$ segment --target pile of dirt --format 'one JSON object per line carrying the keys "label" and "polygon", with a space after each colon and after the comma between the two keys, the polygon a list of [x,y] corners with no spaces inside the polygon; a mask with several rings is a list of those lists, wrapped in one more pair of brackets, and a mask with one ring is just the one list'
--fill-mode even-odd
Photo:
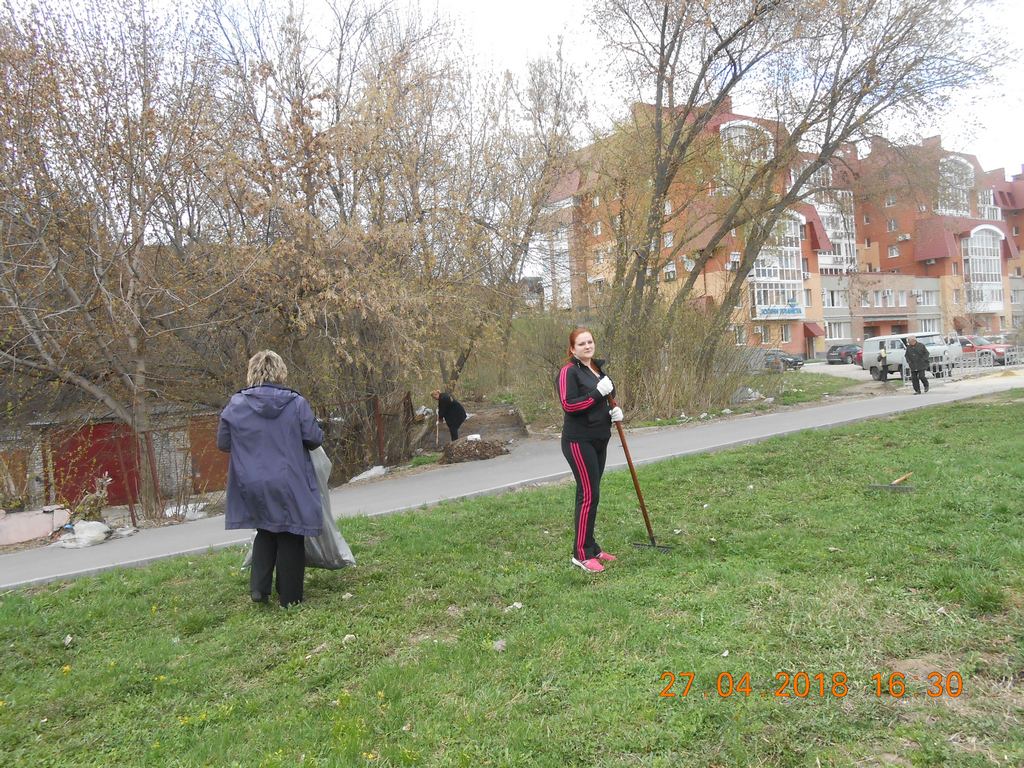
{"label": "pile of dirt", "polygon": [[440,464],[449,464],[488,459],[501,455],[509,453],[508,449],[500,442],[483,440],[470,441],[463,438],[450,443],[444,447]]}
{"label": "pile of dirt", "polygon": [[[529,437],[521,414],[517,409],[509,405],[500,405],[470,401],[466,401],[462,404],[471,415],[460,428],[460,436],[464,437],[473,434],[480,434],[483,439],[506,443],[510,440],[519,440]],[[435,433],[435,416],[431,415],[427,417],[421,425],[419,434],[413,437],[413,447],[433,452],[447,445],[450,441],[447,427],[442,421]]]}

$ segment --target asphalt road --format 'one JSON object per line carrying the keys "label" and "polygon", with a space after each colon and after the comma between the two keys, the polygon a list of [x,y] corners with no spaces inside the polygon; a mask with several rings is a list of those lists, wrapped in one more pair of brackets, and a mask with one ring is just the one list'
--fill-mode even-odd
{"label": "asphalt road", "polygon": [[[853,399],[836,397],[836,402],[757,415],[745,415],[680,426],[629,431],[629,447],[635,463],[644,464],[686,454],[717,450],[808,429],[819,429],[988,394],[1024,386],[1024,371],[1001,369],[992,374],[962,381],[936,381],[928,396],[914,397],[909,387],[884,389],[878,384],[880,394]],[[332,489],[331,499],[335,517],[387,514],[430,505],[446,500],[493,494],[565,479],[570,475],[556,439],[529,439],[516,444],[510,454],[486,461],[431,468]],[[251,534],[245,531],[224,531],[222,515],[184,524],[143,530],[132,536],[83,549],[47,547],[24,550],[0,556],[0,589],[71,578],[119,567],[137,566],[166,557],[196,553],[249,542]],[[608,469],[625,467],[624,455],[614,439],[608,458]],[[821,366],[839,371],[853,366]]]}

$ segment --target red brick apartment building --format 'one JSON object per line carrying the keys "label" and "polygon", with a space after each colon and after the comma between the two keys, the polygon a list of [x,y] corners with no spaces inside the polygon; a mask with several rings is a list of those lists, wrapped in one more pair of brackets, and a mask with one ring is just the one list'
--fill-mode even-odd
{"label": "red brick apartment building", "polygon": [[[734,318],[737,343],[776,347],[808,357],[822,356],[830,344],[858,342],[873,335],[904,332],[999,333],[1024,327],[1024,287],[1021,228],[1024,222],[1024,173],[1007,180],[1002,169],[984,172],[975,156],[944,151],[937,136],[917,146],[898,147],[877,139],[862,158],[852,151],[833,169],[824,169],[819,180],[834,188],[796,205],[780,224],[775,244],[762,252],[747,279],[750,287]],[[605,285],[612,280],[614,229],[628,203],[599,197],[596,171],[568,173],[551,197],[551,224],[537,243],[527,271],[549,305],[582,309],[593,306]],[[672,255],[657,276],[667,297],[673,294],[682,276],[694,269],[695,253],[707,245],[708,232],[680,244],[697,221],[673,217],[673,199],[693,193],[682,179],[671,186],[662,229],[662,256]],[[743,244],[733,236],[719,245],[696,282],[696,294],[717,298],[724,295]],[[728,104],[706,129],[728,143],[744,132],[774,130],[770,123],[734,113]],[[700,215],[714,217],[714,193],[708,189],[708,208]]]}

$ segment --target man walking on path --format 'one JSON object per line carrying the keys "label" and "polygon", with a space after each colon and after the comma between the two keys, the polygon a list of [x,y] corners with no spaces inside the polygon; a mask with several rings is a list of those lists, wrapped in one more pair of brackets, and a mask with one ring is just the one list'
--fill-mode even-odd
{"label": "man walking on path", "polygon": [[905,354],[905,363],[910,368],[912,384],[916,394],[921,394],[921,385],[923,384],[925,394],[929,391],[929,383],[926,373],[930,365],[930,355],[926,346],[918,342],[914,336],[909,336],[906,341],[907,347]]}
{"label": "man walking on path", "polygon": [[450,393],[433,390],[432,395],[438,402],[437,422],[444,420],[449,429],[451,440],[454,441],[458,439],[458,430],[468,416],[464,408]]}

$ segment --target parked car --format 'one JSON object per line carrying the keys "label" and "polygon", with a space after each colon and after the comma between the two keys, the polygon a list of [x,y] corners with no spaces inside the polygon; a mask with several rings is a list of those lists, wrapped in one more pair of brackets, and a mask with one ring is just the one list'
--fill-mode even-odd
{"label": "parked car", "polygon": [[977,353],[979,365],[990,366],[997,364],[1005,365],[1007,352],[1013,349],[1013,345],[1005,343],[998,343],[986,337],[973,335],[956,337],[964,353]]}
{"label": "parked car", "polygon": [[940,334],[919,332],[873,337],[864,340],[861,368],[869,371],[875,380],[880,380],[880,371],[878,359],[879,350],[884,346],[887,352],[887,368],[890,375],[903,373],[904,359],[907,338],[913,336],[928,349],[931,362],[931,369],[934,376],[946,375],[962,356],[959,344],[947,344]]}
{"label": "parked car", "polygon": [[859,367],[862,367],[863,355],[863,348],[859,347],[854,357],[853,364]]}
{"label": "parked car", "polygon": [[778,349],[769,349],[764,351],[764,357],[763,364],[764,370],[772,370],[779,371],[800,369],[804,364],[803,359]]}
{"label": "parked car", "polygon": [[856,354],[860,349],[860,346],[856,344],[844,344],[842,345],[833,345],[827,350],[826,357],[828,364],[835,364],[839,363],[848,364],[852,363]]}

